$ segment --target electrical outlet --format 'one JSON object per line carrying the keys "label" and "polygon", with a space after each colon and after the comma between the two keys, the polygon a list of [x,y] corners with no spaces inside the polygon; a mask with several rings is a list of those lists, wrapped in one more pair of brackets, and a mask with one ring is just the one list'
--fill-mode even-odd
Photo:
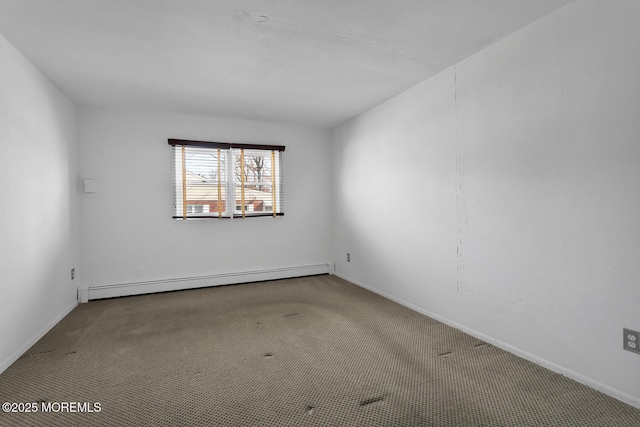
{"label": "electrical outlet", "polygon": [[74,280],[75,278],[75,268],[72,268],[71,271],[71,280]]}
{"label": "electrical outlet", "polygon": [[629,351],[634,352],[640,354],[640,332],[624,328],[623,331],[624,340],[623,341],[623,349]]}
{"label": "electrical outlet", "polygon": [[347,253],[347,262],[350,262],[350,253]]}

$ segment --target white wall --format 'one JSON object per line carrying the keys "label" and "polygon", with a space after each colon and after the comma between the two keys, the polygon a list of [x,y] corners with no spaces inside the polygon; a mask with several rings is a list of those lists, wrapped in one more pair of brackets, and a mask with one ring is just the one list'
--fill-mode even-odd
{"label": "white wall", "polygon": [[72,103],[0,34],[0,183],[0,344],[0,373],[4,370],[76,305],[77,281],[71,281],[70,269],[78,266],[78,201],[76,187],[76,111]]}
{"label": "white wall", "polygon": [[[640,190],[640,50],[636,47],[640,36],[640,2],[626,1],[610,2],[582,1],[573,3],[334,130],[334,252],[337,273],[636,406],[640,408],[640,355],[622,350],[622,327],[640,330]],[[347,264],[344,253],[351,252],[352,261]]]}
{"label": "white wall", "polygon": [[[168,280],[279,268],[313,265],[330,262],[330,160],[331,144],[329,131],[263,122],[203,116],[84,108],[79,113],[79,137],[81,144],[81,176],[100,180],[102,188],[98,193],[81,195],[81,218],[83,283],[91,288]],[[171,172],[172,149],[167,142],[167,138],[285,145],[284,166],[285,217],[263,218],[180,221],[173,220]],[[182,286],[172,282],[167,286],[177,288]]]}

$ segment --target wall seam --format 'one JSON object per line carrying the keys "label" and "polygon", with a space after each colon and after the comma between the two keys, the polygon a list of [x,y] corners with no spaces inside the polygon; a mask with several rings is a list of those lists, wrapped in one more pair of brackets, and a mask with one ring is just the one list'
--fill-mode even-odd
{"label": "wall seam", "polygon": [[462,229],[462,214],[460,198],[461,196],[461,173],[460,144],[458,126],[459,128],[458,117],[458,96],[457,73],[457,66],[454,66],[454,117],[455,125],[456,173],[456,235],[457,239],[456,246],[456,292],[459,292],[461,279],[460,277],[462,250],[461,245]]}

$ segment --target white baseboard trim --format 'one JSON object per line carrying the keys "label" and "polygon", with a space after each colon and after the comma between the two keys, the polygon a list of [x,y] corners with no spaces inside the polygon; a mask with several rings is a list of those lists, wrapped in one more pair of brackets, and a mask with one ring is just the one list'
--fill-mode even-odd
{"label": "white baseboard trim", "polygon": [[74,301],[71,305],[66,308],[60,313],[43,328],[33,336],[18,349],[6,359],[0,363],[0,374],[6,370],[10,366],[18,359],[32,346],[54,327],[59,322],[77,306],[79,303]]}
{"label": "white baseboard trim", "polygon": [[201,276],[177,278],[149,281],[124,283],[105,285],[91,285],[87,287],[79,287],[78,292],[79,303],[86,302],[90,300],[153,293],[189,289],[270,280],[334,273],[334,264],[329,262],[324,264],[307,265],[250,271],[225,273]]}
{"label": "white baseboard trim", "polygon": [[578,373],[532,354],[506,343],[493,338],[466,326],[450,320],[439,315],[372,287],[338,272],[333,273],[341,278],[413,310],[434,319],[502,349],[513,354],[580,383],[639,409],[640,409],[640,399],[584,376]]}

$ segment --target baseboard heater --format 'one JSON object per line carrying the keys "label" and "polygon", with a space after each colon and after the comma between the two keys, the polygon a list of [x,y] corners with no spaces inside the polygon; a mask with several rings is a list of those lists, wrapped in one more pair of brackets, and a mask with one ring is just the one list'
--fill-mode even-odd
{"label": "baseboard heater", "polygon": [[234,284],[314,275],[334,273],[334,263],[319,264],[277,268],[251,271],[235,272],[198,276],[147,281],[102,285],[92,285],[78,288],[78,301],[82,303],[98,299],[180,290]]}

